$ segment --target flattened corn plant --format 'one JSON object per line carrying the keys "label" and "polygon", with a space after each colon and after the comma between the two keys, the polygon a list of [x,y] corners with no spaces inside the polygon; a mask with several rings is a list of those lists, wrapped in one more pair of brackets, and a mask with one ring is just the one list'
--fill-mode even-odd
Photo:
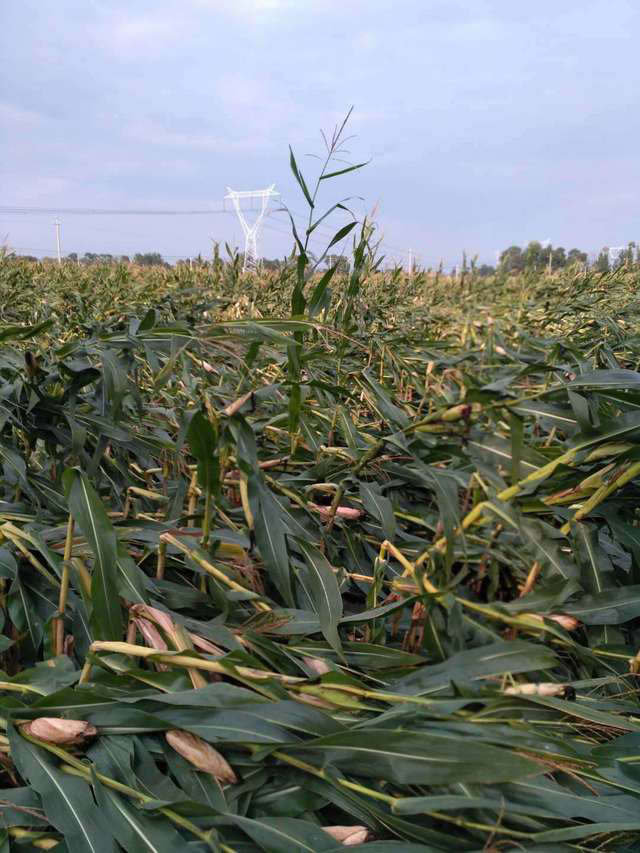
{"label": "flattened corn plant", "polygon": [[640,716],[638,702],[640,587],[640,347],[635,270],[486,280],[379,271],[368,223],[340,228],[338,240],[355,233],[351,274],[321,273],[305,242],[320,214],[292,155],[292,165],[310,209],[309,223],[296,238],[297,257],[280,273],[239,279],[236,268],[182,270],[52,266],[7,260],[0,269],[0,450],[1,718],[3,851],[336,851],[346,845],[367,851],[636,850],[640,839]]}

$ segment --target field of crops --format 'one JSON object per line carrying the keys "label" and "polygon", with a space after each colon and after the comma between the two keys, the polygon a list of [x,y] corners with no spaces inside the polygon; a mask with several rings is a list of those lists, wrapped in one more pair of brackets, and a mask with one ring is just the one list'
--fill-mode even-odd
{"label": "field of crops", "polygon": [[639,271],[477,278],[376,271],[363,231],[349,276],[306,274],[303,264],[261,276],[241,276],[237,263],[189,269],[47,265],[7,259],[0,266],[0,761],[0,851],[9,851],[336,851],[347,845],[373,853],[428,851],[640,851],[640,371]]}

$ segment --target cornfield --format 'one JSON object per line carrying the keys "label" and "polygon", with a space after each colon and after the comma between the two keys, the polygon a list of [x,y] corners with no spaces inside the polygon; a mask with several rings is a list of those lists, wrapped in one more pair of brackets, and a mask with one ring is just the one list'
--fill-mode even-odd
{"label": "cornfield", "polygon": [[242,276],[236,263],[189,269],[54,266],[6,259],[0,267],[0,500],[2,851],[337,851],[346,845],[367,851],[637,850],[640,842],[640,653],[640,333],[636,271],[483,278],[381,270],[367,223],[356,229],[350,274],[317,269],[296,231],[297,256],[278,273]]}

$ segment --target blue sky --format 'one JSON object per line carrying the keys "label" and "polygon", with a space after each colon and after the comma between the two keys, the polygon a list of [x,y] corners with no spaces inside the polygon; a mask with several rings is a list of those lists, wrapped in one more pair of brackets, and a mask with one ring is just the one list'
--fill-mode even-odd
{"label": "blue sky", "polygon": [[[400,259],[410,246],[425,264],[457,262],[463,250],[491,261],[496,249],[534,239],[592,250],[640,239],[638,217],[640,112],[638,108],[640,4],[631,0],[540,0],[530,3],[495,0],[163,0],[4,0],[0,14],[0,47],[3,83],[0,93],[0,206],[201,208],[219,203],[227,185],[242,190],[275,183],[294,211],[304,207],[288,168],[288,144],[292,145],[304,170],[312,174],[316,163],[305,154],[321,152],[320,128],[330,129],[353,103],[351,154],[354,160],[372,159],[366,169],[326,187],[326,202],[354,193],[365,200],[353,202],[358,215],[374,208],[389,255]],[[80,217],[62,216],[63,251],[126,253],[157,249],[171,257],[210,252],[210,237],[241,243],[241,231],[231,215],[187,218]],[[55,246],[52,217],[0,215],[0,242],[51,255]],[[266,256],[281,255],[291,247],[281,215],[268,219],[260,246]]]}

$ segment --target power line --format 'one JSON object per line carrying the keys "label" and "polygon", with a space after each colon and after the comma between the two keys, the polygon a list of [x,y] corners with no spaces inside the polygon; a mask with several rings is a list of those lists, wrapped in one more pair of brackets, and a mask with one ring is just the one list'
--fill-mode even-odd
{"label": "power line", "polygon": [[[0,206],[0,216],[55,215],[128,216],[196,216],[218,214],[231,214],[232,210],[226,210],[223,203],[219,208],[193,209],[157,209],[143,208],[137,209],[123,208],[119,209],[113,208],[50,207]],[[323,234],[328,237],[332,237],[333,233],[324,226],[317,229],[317,233]],[[278,208],[266,214],[271,216],[277,213],[288,213],[284,208]],[[293,214],[301,219],[305,218],[300,212],[291,210]],[[389,248],[399,252],[406,251],[398,247],[389,246]]]}
{"label": "power line", "polygon": [[207,215],[232,212],[222,208],[180,210],[160,209],[113,209],[91,208],[57,208],[0,206],[0,214],[7,215],[63,215],[131,215],[135,216],[144,215],[154,216]]}
{"label": "power line", "polygon": [[[205,216],[216,214],[230,214],[234,211],[226,209],[224,202],[214,207],[195,209],[111,208],[81,207],[46,207],[24,206],[0,206],[0,216],[21,218],[25,217],[56,216],[66,215],[72,216]],[[332,239],[335,233],[324,225],[316,228],[311,238],[311,242],[320,243],[322,237]],[[271,218],[278,214],[291,214],[300,220],[305,221],[307,217],[298,211],[285,208],[277,208],[271,211],[266,212],[266,217]],[[390,245],[383,240],[381,246],[385,253],[391,252],[406,256],[406,249]],[[269,226],[265,221],[264,226],[275,232],[286,235],[290,235],[290,231],[285,231]],[[166,257],[180,257],[167,255]],[[33,222],[38,220],[29,219]]]}
{"label": "power line", "polygon": [[[385,249],[389,249],[405,257],[408,249],[390,245],[383,239],[381,246]],[[332,238],[334,236],[334,232],[324,226],[320,226],[313,231],[328,238]],[[267,214],[267,216],[271,216],[277,213],[288,213],[287,209],[282,208],[278,208]],[[300,219],[305,219],[306,217],[302,214],[300,212],[289,209],[289,212]]]}

